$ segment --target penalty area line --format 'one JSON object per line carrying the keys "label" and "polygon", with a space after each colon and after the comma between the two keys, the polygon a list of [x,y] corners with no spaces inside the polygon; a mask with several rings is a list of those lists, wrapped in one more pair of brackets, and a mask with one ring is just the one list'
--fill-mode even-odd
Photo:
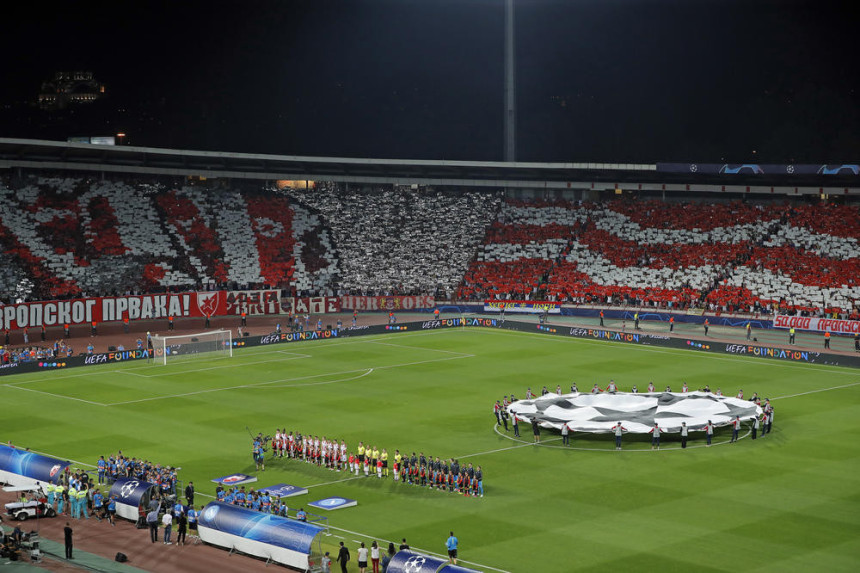
{"label": "penalty area line", "polygon": [[37,393],[57,398],[77,401],[96,406],[105,407],[109,405],[102,403],[75,397],[57,394],[30,388],[23,388],[10,384],[6,384],[3,386],[10,388],[25,391]]}

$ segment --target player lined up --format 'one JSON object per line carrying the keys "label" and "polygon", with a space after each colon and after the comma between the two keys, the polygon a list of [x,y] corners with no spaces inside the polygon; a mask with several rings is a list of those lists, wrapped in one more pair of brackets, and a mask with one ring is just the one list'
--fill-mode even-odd
{"label": "player lined up", "polygon": [[298,432],[277,429],[272,439],[273,456],[301,459],[308,463],[313,463],[319,466],[338,471],[345,469],[347,461],[347,446],[344,440],[329,439],[324,436],[304,436]]}
{"label": "player lined up", "polygon": [[[355,452],[349,452],[345,440],[328,440],[324,437],[303,436],[297,432],[277,429],[271,441],[274,456],[298,459],[337,471],[347,471],[359,477],[362,473],[367,477],[375,476],[379,479],[393,477],[394,481],[473,496],[483,497],[483,473],[480,465],[476,470],[471,464],[461,467],[457,460],[451,459],[443,461],[438,458],[420,456],[413,452],[411,456],[403,455],[397,449],[390,461],[387,449],[359,443]],[[240,503],[247,503],[247,497],[240,497]],[[255,439],[255,453],[258,446]],[[264,506],[262,498],[259,503]]]}
{"label": "player lined up", "polygon": [[[410,456],[402,454],[396,449],[393,459],[393,481],[469,496],[483,497],[483,474],[481,466],[474,468],[471,463],[462,467],[456,459],[440,460],[440,457],[425,456],[423,452],[418,455],[414,452]],[[350,471],[358,477],[363,470],[365,477],[370,477],[372,467],[376,466],[376,476],[381,479],[389,477],[386,457],[383,461],[382,456],[385,450],[378,452],[374,449],[365,448],[360,442],[357,454],[350,454],[348,460]],[[374,458],[374,454],[381,457]]]}

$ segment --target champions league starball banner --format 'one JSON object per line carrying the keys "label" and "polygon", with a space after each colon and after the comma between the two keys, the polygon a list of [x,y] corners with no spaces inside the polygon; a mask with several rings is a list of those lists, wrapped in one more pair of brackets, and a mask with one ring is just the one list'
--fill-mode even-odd
{"label": "champions league starball banner", "polygon": [[199,514],[198,532],[202,541],[215,545],[240,551],[247,554],[273,560],[291,567],[306,571],[309,567],[308,558],[318,535],[325,530],[322,527],[312,524],[215,501],[208,504]]}
{"label": "champions league starball banner", "polygon": [[617,423],[621,422],[626,431],[633,433],[648,433],[657,422],[661,430],[668,433],[679,433],[683,421],[690,430],[700,430],[710,421],[717,426],[730,424],[738,415],[743,422],[762,415],[762,409],[753,402],[732,397],[718,396],[707,392],[671,393],[619,393],[604,393],[595,394],[577,393],[562,395],[548,394],[535,399],[518,401],[507,407],[508,411],[529,422],[536,419],[542,427],[560,429],[566,422],[573,431],[592,433],[609,433]]}
{"label": "champions league starball banner", "polygon": [[401,550],[392,557],[386,573],[436,573],[441,567],[447,563],[446,559],[419,553],[409,550]]}
{"label": "champions league starball banner", "polygon": [[7,445],[0,445],[0,480],[15,486],[29,486],[37,482],[41,485],[49,483],[56,484],[59,478],[71,463],[25,450],[21,450]]}
{"label": "champions league starball banner", "polygon": [[138,519],[140,505],[151,488],[156,487],[152,483],[132,478],[118,478],[111,487],[109,495],[112,499],[116,495],[116,511],[119,516],[134,521]]}

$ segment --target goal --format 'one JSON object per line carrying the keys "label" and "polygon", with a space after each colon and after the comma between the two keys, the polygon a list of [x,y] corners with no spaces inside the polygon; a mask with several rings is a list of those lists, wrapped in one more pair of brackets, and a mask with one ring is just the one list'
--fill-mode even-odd
{"label": "goal", "polygon": [[168,362],[185,361],[200,358],[232,357],[232,341],[231,330],[216,330],[202,333],[172,336],[152,335],[153,354],[156,361],[166,365]]}

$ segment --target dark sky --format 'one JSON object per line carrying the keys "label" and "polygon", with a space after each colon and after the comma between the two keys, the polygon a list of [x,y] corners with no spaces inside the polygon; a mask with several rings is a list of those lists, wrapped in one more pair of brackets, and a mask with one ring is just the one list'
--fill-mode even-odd
{"label": "dark sky", "polygon": [[[7,21],[0,43],[6,56],[0,81],[0,136],[59,139],[75,135],[103,135],[123,131],[132,145],[259,153],[440,159],[501,160],[503,151],[503,0],[388,0],[205,2],[184,0],[167,2],[75,2],[22,5],[23,17]],[[518,159],[525,161],[680,161],[843,162],[860,160],[860,74],[857,67],[858,20],[848,2],[757,1],[517,0]],[[91,70],[107,87],[108,98],[92,106],[49,115],[23,103],[36,98],[41,82],[58,70]]]}

